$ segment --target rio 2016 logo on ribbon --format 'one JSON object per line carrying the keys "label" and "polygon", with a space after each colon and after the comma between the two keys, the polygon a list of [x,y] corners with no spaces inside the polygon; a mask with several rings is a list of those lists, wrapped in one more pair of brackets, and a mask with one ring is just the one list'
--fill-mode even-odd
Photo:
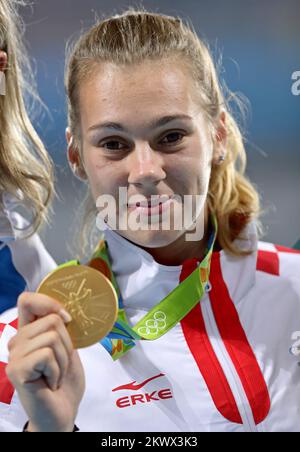
{"label": "rio 2016 logo on ribbon", "polygon": [[145,324],[146,325],[139,328],[138,329],[138,335],[139,333],[142,337],[149,336],[157,336],[160,332],[164,331],[167,325],[166,320],[168,319],[167,318],[166,314],[162,311],[158,311],[154,314],[153,319],[148,319]]}

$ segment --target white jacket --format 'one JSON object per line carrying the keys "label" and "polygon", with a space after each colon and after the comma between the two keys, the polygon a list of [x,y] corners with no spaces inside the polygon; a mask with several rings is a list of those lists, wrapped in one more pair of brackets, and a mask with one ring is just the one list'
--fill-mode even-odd
{"label": "white jacket", "polygon": [[[249,242],[256,251],[247,257],[231,257],[224,251],[214,253],[210,278],[211,289],[185,319],[159,340],[141,342],[115,363],[100,344],[79,351],[86,374],[86,391],[75,422],[81,431],[113,432],[132,431],[173,432],[275,432],[300,431],[300,359],[290,353],[290,348],[297,349],[297,332],[300,328],[300,253],[265,242],[257,242],[256,225],[250,224],[246,231]],[[122,294],[129,323],[134,324],[178,285],[180,276],[192,270],[187,260],[182,266],[170,267],[158,264],[151,255],[109,230],[105,232],[114,271]],[[20,431],[27,419],[16,394],[5,379],[4,369],[8,359],[7,342],[14,335],[16,311],[7,313],[1,320],[0,357],[3,379],[0,386],[0,431]]]}

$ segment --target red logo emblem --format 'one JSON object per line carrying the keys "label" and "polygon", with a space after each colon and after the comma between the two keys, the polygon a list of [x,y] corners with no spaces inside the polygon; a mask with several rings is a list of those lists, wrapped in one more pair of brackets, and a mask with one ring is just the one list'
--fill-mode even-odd
{"label": "red logo emblem", "polygon": [[164,376],[164,374],[159,374],[159,375],[152,377],[146,380],[140,384],[136,384],[136,380],[131,383],[124,385],[118,387],[112,390],[114,392],[121,390],[132,390],[136,391],[140,389],[146,385],[148,383],[153,380]]}
{"label": "red logo emblem", "polygon": [[[154,391],[150,393],[143,393],[122,397],[117,400],[116,404],[118,408],[124,408],[134,406],[138,403],[148,403],[161,400],[173,398],[172,393],[170,389],[163,389],[158,391]],[[150,378],[139,384],[135,381],[125,385],[120,386],[112,390],[112,392],[120,391],[121,390],[125,390],[138,391],[150,382],[156,379],[166,376],[162,373]]]}

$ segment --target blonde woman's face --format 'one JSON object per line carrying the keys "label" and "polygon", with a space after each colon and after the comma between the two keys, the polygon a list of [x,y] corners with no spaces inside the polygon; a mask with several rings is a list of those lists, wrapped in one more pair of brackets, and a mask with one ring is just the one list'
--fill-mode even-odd
{"label": "blonde woman's face", "polygon": [[[177,62],[148,62],[134,67],[122,67],[111,64],[99,65],[89,79],[80,85],[80,103],[82,152],[83,164],[95,202],[104,207],[101,201],[103,195],[111,195],[116,203],[117,224],[108,224],[124,237],[138,245],[151,248],[169,245],[185,233],[188,220],[181,219],[183,226],[179,228],[179,218],[183,213],[187,195],[202,195],[192,202],[193,212],[189,226],[193,225],[192,219],[203,217],[214,153],[213,137],[203,113],[195,100],[195,89],[192,81]],[[159,201],[170,200],[155,208],[155,201],[150,208],[136,202],[155,195],[165,196]],[[127,193],[127,200],[120,195],[120,187]],[[142,195],[142,197],[131,198],[136,195]]]}

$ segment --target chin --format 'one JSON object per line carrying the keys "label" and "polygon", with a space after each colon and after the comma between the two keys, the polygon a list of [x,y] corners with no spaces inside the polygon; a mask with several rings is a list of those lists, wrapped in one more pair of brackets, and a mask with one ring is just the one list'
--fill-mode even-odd
{"label": "chin", "polygon": [[122,230],[122,236],[128,240],[129,240],[138,246],[148,248],[158,248],[165,247],[175,242],[181,236],[182,232],[180,231],[131,231],[133,232],[127,231],[124,233]]}

